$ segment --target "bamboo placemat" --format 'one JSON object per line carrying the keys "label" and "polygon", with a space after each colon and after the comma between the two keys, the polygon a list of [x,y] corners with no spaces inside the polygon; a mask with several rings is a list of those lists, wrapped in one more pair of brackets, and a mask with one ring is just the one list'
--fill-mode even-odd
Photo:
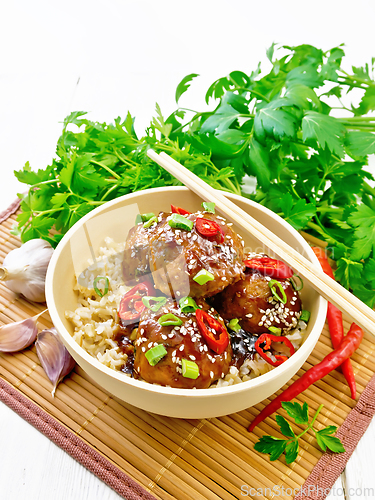
{"label": "bamboo placemat", "polygon": [[[182,420],[155,415],[133,407],[112,396],[97,385],[78,366],[59,386],[53,399],[51,395],[52,386],[39,363],[34,346],[17,354],[0,354],[0,398],[126,498],[196,500],[251,498],[263,499],[276,497],[291,500],[302,486],[323,484],[330,487],[341,472],[375,411],[372,399],[374,393],[375,379],[369,384],[375,370],[375,345],[366,339],[352,358],[357,384],[358,397],[363,393],[359,405],[350,398],[350,392],[341,373],[335,371],[304,392],[297,400],[301,403],[307,401],[312,415],[323,402],[324,407],[318,418],[318,426],[343,425],[339,432],[347,452],[339,455],[321,453],[312,434],[306,433],[301,440],[301,449],[297,461],[288,466],[283,458],[271,463],[268,456],[253,451],[253,444],[265,433],[281,437],[273,415],[251,433],[246,432],[249,423],[269,400],[238,413],[218,418],[195,420]],[[11,292],[4,284],[0,283],[0,325],[27,318],[43,310],[44,305],[30,303]],[[20,240],[9,233],[17,216],[8,214],[0,225],[0,263],[10,250],[20,246]],[[312,354],[290,383],[323,358],[332,348],[326,326]],[[324,498],[328,491],[314,495],[314,486],[308,490],[301,489],[298,498]],[[39,319],[40,329],[52,327],[47,313]],[[300,426],[293,425],[296,433]]]}

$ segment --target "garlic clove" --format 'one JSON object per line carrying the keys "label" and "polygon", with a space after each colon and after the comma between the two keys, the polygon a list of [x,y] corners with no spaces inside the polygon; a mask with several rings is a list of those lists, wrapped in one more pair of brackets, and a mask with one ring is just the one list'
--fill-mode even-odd
{"label": "garlic clove", "polygon": [[16,352],[24,349],[31,345],[35,341],[38,332],[37,327],[37,318],[48,310],[45,310],[33,317],[20,321],[4,325],[0,327],[0,352]]}
{"label": "garlic clove", "polygon": [[54,251],[49,242],[41,239],[34,239],[26,242],[19,248],[10,251],[4,259],[2,267],[0,267],[0,279],[6,282],[8,288],[17,293],[21,293],[29,300],[37,302],[45,302],[45,278],[48,265]]}
{"label": "garlic clove", "polygon": [[55,328],[51,328],[42,331],[37,335],[37,339],[35,343],[37,354],[42,366],[53,385],[52,396],[54,396],[55,391],[60,381],[73,370],[76,363],[61,341]]}

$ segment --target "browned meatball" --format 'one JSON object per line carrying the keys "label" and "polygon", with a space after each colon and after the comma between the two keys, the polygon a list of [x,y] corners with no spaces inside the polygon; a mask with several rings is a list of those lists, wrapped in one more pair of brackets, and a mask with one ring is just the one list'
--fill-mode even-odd
{"label": "browned meatball", "polygon": [[[187,216],[194,224],[191,231],[171,228],[168,222],[170,217],[159,223],[158,227],[154,228],[150,237],[150,268],[153,273],[155,287],[165,294],[174,296],[177,298],[188,295],[194,297],[208,297],[216,294],[230,284],[235,282],[242,278],[245,267],[243,263],[243,246],[240,238],[225,221],[222,217],[210,213],[198,212]],[[220,226],[223,236],[223,242],[218,238],[205,237],[197,231],[196,222],[198,218],[208,219],[215,222]],[[200,270],[205,270],[213,275],[213,280],[201,285],[193,279]]]}
{"label": "browned meatball", "polygon": [[149,256],[150,250],[150,239],[159,225],[165,222],[165,218],[170,214],[162,212],[159,216],[159,221],[150,228],[144,228],[142,222],[137,224],[131,228],[128,234],[125,246],[123,261],[123,275],[125,283],[132,283],[140,277],[145,275],[150,274]]}
{"label": "browned meatball", "polygon": [[287,301],[285,305],[273,297],[269,285],[270,277],[264,276],[259,272],[255,270],[247,270],[244,279],[234,284],[229,286],[219,295],[215,297],[214,305],[222,316],[224,318],[228,320],[235,318],[239,318],[241,327],[245,330],[252,333],[259,334],[268,332],[270,326],[281,328],[285,332],[296,327],[301,310],[301,301],[299,295],[293,288],[289,280],[278,279],[284,289],[287,299]]}
{"label": "browned meatball", "polygon": [[[164,307],[156,313],[147,308],[142,314],[135,343],[134,374],[148,382],[176,388],[207,388],[214,382],[228,373],[232,355],[230,341],[225,352],[220,355],[211,350],[206,343],[199,330],[194,313],[182,313],[178,306],[173,300],[169,299]],[[168,354],[154,366],[150,365],[145,355],[146,352],[158,344],[163,344]],[[197,379],[186,378],[182,376],[181,363],[182,359],[192,360],[199,366],[199,375]],[[157,320],[166,313],[172,313],[183,321],[182,326],[161,326]],[[203,309],[208,310],[209,306],[203,301],[198,302]],[[211,307],[210,314],[218,315]],[[217,318],[223,325],[223,321]]]}

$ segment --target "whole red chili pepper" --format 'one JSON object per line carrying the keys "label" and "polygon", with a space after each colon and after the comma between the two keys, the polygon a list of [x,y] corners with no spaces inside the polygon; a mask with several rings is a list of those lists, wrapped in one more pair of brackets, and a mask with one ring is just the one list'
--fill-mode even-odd
{"label": "whole red chili pepper", "polygon": [[276,354],[272,355],[276,358],[275,362],[269,355],[271,348],[271,343],[284,343],[288,347],[290,352],[290,356],[295,353],[294,347],[288,338],[265,333],[260,336],[255,343],[255,349],[261,357],[265,360],[270,364],[275,367],[280,365],[288,359],[290,359],[286,356]]}
{"label": "whole red chili pepper", "polygon": [[201,309],[196,309],[196,317],[199,329],[208,346],[215,352],[218,354],[222,354],[226,349],[229,343],[229,336],[227,331],[223,325],[209,314]]}
{"label": "whole red chili pepper", "polygon": [[248,429],[250,432],[261,422],[280,408],[282,402],[292,400],[314,383],[319,380],[342,364],[344,360],[349,358],[356,350],[359,346],[362,340],[364,333],[360,327],[353,323],[349,331],[338,347],[329,354],[319,363],[305,372],[299,379],[294,382],[285,390],[268,404],[257,416],[250,425]]}
{"label": "whole red chili pepper", "polygon": [[275,278],[286,279],[292,277],[294,273],[292,269],[283,262],[279,260],[268,257],[260,257],[258,258],[249,259],[244,261],[245,266],[251,269],[256,269],[261,273]]}
{"label": "whole red chili pepper", "polygon": [[[344,335],[342,313],[338,308],[329,302],[328,304],[327,319],[330,334],[333,347],[337,348],[341,341]],[[354,400],[356,397],[356,383],[352,365],[350,359],[346,359],[341,366],[342,372],[346,379],[351,392],[351,396]],[[313,250],[324,272],[333,279],[335,279],[333,272],[324,249],[317,247],[312,247]]]}
{"label": "whole red chili pepper", "polygon": [[196,229],[201,235],[208,238],[213,237],[219,237],[220,243],[224,242],[224,233],[222,229],[219,224],[214,221],[201,217],[196,219],[195,223]]}
{"label": "whole red chili pepper", "polygon": [[182,208],[172,205],[171,206],[171,211],[172,213],[176,213],[180,215],[189,215],[192,213]]}

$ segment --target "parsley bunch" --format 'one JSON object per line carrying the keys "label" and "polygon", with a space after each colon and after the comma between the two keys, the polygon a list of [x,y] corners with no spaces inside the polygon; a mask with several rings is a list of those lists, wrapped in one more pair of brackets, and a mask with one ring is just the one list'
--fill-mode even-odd
{"label": "parsley bunch", "polygon": [[319,431],[313,428],[316,419],[324,405],[320,406],[309,424],[308,407],[306,401],[303,406],[298,403],[283,402],[282,406],[290,417],[298,424],[307,425],[306,429],[296,436],[288,421],[280,415],[276,415],[276,421],[280,428],[280,432],[289,439],[282,439],[267,435],[261,437],[259,441],[254,445],[254,449],[261,453],[270,454],[270,461],[277,460],[285,451],[285,460],[288,465],[295,461],[299,452],[299,439],[310,430],[314,432],[319,446],[323,451],[330,450],[337,453],[345,452],[345,450],[339,438],[332,436],[337,430],[337,427],[331,425],[324,428]]}
{"label": "parsley bunch", "polygon": [[[23,241],[41,236],[55,245],[66,231],[81,217],[100,204],[117,197],[137,190],[166,185],[180,184],[161,168],[149,160],[146,154],[148,148],[166,152],[215,187],[246,196],[266,206],[280,215],[298,230],[303,230],[324,240],[337,264],[336,279],[372,308],[375,303],[375,190],[371,184],[373,177],[366,169],[369,155],[375,153],[375,102],[374,59],[363,67],[353,67],[349,73],[342,66],[344,51],[342,45],[325,52],[312,46],[282,47],[276,52],[274,44],[266,51],[272,70],[262,75],[260,65],[248,74],[237,70],[215,81],[206,92],[206,102],[213,101],[217,104],[213,111],[194,111],[179,107],[167,118],[163,118],[159,105],[143,137],[137,137],[130,112],[124,120],[117,118],[113,124],[93,122],[86,119],[83,112],[74,112],[65,119],[62,134],[57,144],[56,159],[45,169],[33,173],[28,164],[15,175],[19,180],[31,186],[28,194],[22,201],[17,230]],[[181,81],[176,90],[176,103],[198,75],[190,74]],[[256,178],[256,190],[249,196],[243,189],[249,176]],[[358,105],[342,103],[350,98],[353,88],[362,95]],[[50,234],[53,227],[60,234]]]}

